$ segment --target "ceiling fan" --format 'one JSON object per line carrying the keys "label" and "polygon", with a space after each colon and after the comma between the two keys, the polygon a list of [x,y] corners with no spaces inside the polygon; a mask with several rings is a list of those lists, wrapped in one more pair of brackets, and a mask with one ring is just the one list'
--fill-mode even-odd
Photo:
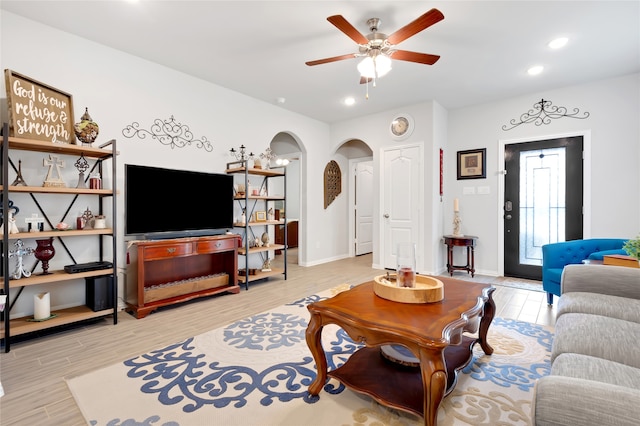
{"label": "ceiling fan", "polygon": [[397,49],[396,45],[429,27],[444,19],[444,15],[436,8],[430,10],[389,36],[377,31],[381,20],[373,17],[366,22],[372,32],[366,36],[362,34],[341,15],[329,16],[327,20],[359,45],[358,53],[348,54],[306,62],[307,66],[312,66],[354,58],[363,57],[364,59],[358,66],[361,76],[360,83],[365,83],[383,76],[391,69],[391,58],[399,60],[431,65],[438,61],[441,56]]}

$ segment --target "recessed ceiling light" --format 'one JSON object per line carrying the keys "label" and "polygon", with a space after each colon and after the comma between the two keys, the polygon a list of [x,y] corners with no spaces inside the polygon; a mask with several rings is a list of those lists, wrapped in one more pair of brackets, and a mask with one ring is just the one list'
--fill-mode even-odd
{"label": "recessed ceiling light", "polygon": [[568,38],[564,37],[560,37],[553,40],[548,44],[549,47],[553,49],[558,49],[565,46],[568,42]]}
{"label": "recessed ceiling light", "polygon": [[528,69],[528,71],[527,71],[529,75],[537,75],[541,73],[543,71],[544,67],[540,65],[536,65],[538,66],[534,66]]}
{"label": "recessed ceiling light", "polygon": [[351,97],[348,97],[344,99],[343,102],[346,106],[351,106],[355,104],[355,98]]}

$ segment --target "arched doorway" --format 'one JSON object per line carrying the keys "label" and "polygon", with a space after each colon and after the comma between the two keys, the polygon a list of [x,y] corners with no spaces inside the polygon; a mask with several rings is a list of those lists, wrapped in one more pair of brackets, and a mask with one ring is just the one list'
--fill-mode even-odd
{"label": "arched doorway", "polygon": [[372,253],[375,248],[374,239],[375,238],[373,213],[374,209],[374,178],[373,151],[364,141],[356,139],[346,141],[337,148],[335,156],[340,158],[342,163],[348,165],[344,180],[348,185],[347,191],[348,195],[347,211],[345,213],[348,224],[348,244],[350,257]]}
{"label": "arched doorway", "polygon": [[275,207],[284,212],[287,220],[288,239],[289,247],[287,251],[287,260],[289,264],[299,264],[303,249],[299,240],[302,233],[299,232],[303,225],[302,200],[303,173],[302,172],[304,152],[297,140],[291,135],[285,132],[280,132],[274,136],[269,146],[272,152],[276,157],[273,162],[280,160],[287,160],[286,171],[286,207],[283,202],[276,202],[283,204]]}

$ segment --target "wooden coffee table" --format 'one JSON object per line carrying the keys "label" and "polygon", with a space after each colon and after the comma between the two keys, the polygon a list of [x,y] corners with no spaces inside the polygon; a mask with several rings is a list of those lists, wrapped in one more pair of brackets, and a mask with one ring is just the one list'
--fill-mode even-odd
{"label": "wooden coffee table", "polygon": [[[377,296],[373,290],[373,281],[361,284],[332,298],[307,305],[312,317],[306,331],[306,340],[317,367],[317,377],[308,388],[310,395],[318,395],[327,381],[327,376],[335,378],[351,389],[368,395],[384,405],[409,412],[423,417],[425,425],[435,425],[439,405],[443,397],[449,394],[456,385],[458,371],[466,366],[473,358],[472,348],[478,342],[486,355],[494,352],[486,340],[487,332],[495,313],[495,304],[492,298],[495,287],[442,277],[438,277],[444,284],[444,300],[434,303],[416,304],[393,302]],[[350,356],[345,365],[327,373],[327,360],[321,341],[322,328],[328,324],[335,324],[345,330],[353,340],[367,345]],[[405,346],[413,353],[419,362],[419,367],[409,367],[387,360],[381,355],[380,346],[396,344]],[[463,332],[478,333],[477,337],[463,336]]]}

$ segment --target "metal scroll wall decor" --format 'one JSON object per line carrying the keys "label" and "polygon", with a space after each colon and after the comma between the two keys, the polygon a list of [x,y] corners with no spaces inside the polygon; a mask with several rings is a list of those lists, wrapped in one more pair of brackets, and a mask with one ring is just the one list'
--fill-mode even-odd
{"label": "metal scroll wall decor", "polygon": [[336,162],[332,160],[326,165],[324,172],[324,208],[326,209],[337,197],[341,192],[341,172],[339,166]]}
{"label": "metal scroll wall decor", "polygon": [[543,124],[550,124],[552,119],[557,119],[565,117],[580,119],[584,119],[588,118],[590,114],[588,112],[584,112],[582,116],[578,116],[579,112],[579,108],[574,108],[572,113],[568,113],[566,107],[553,106],[551,101],[542,99],[541,101],[534,104],[533,108],[520,116],[520,122],[515,119],[510,120],[511,127],[505,125],[501,126],[503,131],[508,131],[522,124],[534,123],[537,127]]}
{"label": "metal scroll wall decor", "polygon": [[177,123],[172,115],[168,120],[155,119],[149,130],[139,128],[139,123],[135,122],[125,127],[122,132],[125,137],[130,138],[136,136],[144,140],[148,135],[157,140],[164,145],[168,145],[172,148],[182,148],[190,146],[193,144],[197,147],[209,152],[213,151],[213,145],[204,136],[200,139],[194,139],[193,135],[188,126],[178,122]]}

